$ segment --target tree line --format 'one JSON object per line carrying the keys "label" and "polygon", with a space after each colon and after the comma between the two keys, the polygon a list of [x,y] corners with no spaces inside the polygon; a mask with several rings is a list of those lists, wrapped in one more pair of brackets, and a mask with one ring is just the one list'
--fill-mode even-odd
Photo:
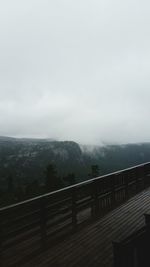
{"label": "tree line", "polygon": [[[45,170],[45,182],[41,185],[38,180],[35,180],[30,183],[26,185],[22,185],[16,186],[14,182],[14,179],[12,175],[8,175],[7,180],[7,186],[6,190],[0,190],[0,206],[4,206],[19,202],[45,193],[52,192],[65,187],[73,185],[76,183],[76,177],[74,173],[69,173],[65,176],[62,179],[58,174],[56,166],[52,163],[48,164]],[[98,165],[92,165],[88,176],[88,179],[99,176],[99,169]]]}

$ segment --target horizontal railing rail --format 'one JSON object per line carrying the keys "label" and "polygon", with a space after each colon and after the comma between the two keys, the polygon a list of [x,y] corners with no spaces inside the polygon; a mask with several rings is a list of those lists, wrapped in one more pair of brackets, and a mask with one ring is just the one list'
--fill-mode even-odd
{"label": "horizontal railing rail", "polygon": [[129,168],[91,179],[62,189],[49,193],[12,205],[0,209],[0,249],[1,261],[7,259],[8,265],[13,263],[16,264],[16,255],[19,255],[20,259],[22,259],[32,252],[43,249],[57,240],[64,237],[67,234],[77,229],[84,222],[90,219],[94,219],[105,214],[107,212],[150,185],[149,174],[150,176],[150,162],[146,163]]}

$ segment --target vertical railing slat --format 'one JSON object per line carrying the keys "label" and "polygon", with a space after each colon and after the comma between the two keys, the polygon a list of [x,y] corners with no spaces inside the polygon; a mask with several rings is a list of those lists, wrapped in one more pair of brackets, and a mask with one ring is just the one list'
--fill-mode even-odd
{"label": "vertical railing slat", "polygon": [[41,237],[41,248],[44,249],[46,247],[47,243],[47,235],[46,222],[47,224],[46,219],[46,198],[41,198],[40,205],[40,221]]}
{"label": "vertical railing slat", "polygon": [[3,262],[2,258],[3,256],[2,251],[3,239],[2,234],[3,230],[2,225],[2,218],[3,220],[2,215],[0,212],[0,266],[3,266]]}
{"label": "vertical railing slat", "polygon": [[[69,223],[71,219],[72,219],[72,227],[75,231],[79,223],[78,218],[78,203],[82,202],[81,200],[83,199],[84,204],[90,205],[87,207],[90,208],[91,207],[91,203],[88,198],[89,204],[86,203],[86,197],[92,197],[92,214],[93,218],[102,215],[102,208],[106,213],[111,206],[112,208],[121,201],[123,202],[123,198],[128,199],[129,193],[133,191],[136,186],[136,193],[139,186],[144,184],[144,187],[148,187],[150,183],[149,175],[150,173],[150,162],[139,166],[103,176],[99,177],[83,183],[69,187],[65,189],[59,190],[55,192],[26,201],[19,204],[10,206],[0,210],[0,261],[2,258],[3,235],[2,222],[2,218],[4,218],[5,211],[9,215],[14,212],[16,216],[19,221],[19,212],[24,210],[24,216],[28,215],[29,211],[34,213],[34,209],[33,206],[40,209],[40,214],[38,218],[40,221],[40,233],[41,247],[45,248],[47,244],[47,225],[49,226],[51,222],[49,216],[47,216],[47,209],[52,203],[57,205],[57,201],[64,201],[64,192],[71,201],[71,206],[72,218],[70,218],[69,216]],[[62,226],[63,228],[66,216],[62,217],[61,208],[59,214],[62,219]],[[10,225],[8,230],[11,230],[11,219],[9,225]],[[17,208],[18,212],[17,214],[13,210]],[[26,208],[26,204],[31,210]],[[14,220],[13,216],[9,217]],[[143,186],[141,186],[140,190],[142,190]],[[102,207],[100,209],[100,203]],[[23,212],[20,213],[23,215]],[[47,219],[49,220],[47,223]],[[124,194],[125,191],[125,198]]]}
{"label": "vertical railing slat", "polygon": [[77,228],[77,222],[78,224],[77,217],[77,191],[74,189],[72,192],[72,226],[73,230],[76,230]]}
{"label": "vertical railing slat", "polygon": [[115,205],[115,177],[116,176],[112,175],[111,180],[111,203],[112,209]]}

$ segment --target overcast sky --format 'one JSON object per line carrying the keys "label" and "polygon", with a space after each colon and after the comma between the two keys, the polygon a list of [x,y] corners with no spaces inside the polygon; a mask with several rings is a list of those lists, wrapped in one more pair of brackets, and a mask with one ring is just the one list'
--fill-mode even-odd
{"label": "overcast sky", "polygon": [[0,2],[0,135],[23,137],[30,137],[55,138],[59,140],[72,140],[82,143],[92,144],[111,143],[143,142],[150,141],[150,125],[149,121],[150,115],[150,2],[146,0],[52,0],[6,0]]}

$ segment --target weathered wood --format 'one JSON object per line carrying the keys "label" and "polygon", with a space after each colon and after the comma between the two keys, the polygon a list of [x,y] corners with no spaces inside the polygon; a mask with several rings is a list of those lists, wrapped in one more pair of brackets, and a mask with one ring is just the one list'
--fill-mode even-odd
{"label": "weathered wood", "polygon": [[4,265],[3,264],[3,263],[2,256],[3,258],[2,250],[3,240],[2,236],[2,232],[1,223],[0,225],[0,266]]}
{"label": "weathered wood", "polygon": [[114,265],[115,267],[119,267],[122,266],[123,251],[122,245],[118,242],[113,241],[112,244],[113,242],[113,249],[114,261]]}
{"label": "weathered wood", "polygon": [[40,221],[41,237],[41,246],[44,250],[46,247],[47,235],[46,222],[47,224],[46,211],[46,200],[45,198],[41,198],[40,209],[41,213],[40,211]]}
{"label": "weathered wood", "polygon": [[145,214],[144,213],[145,221],[146,226],[150,227],[150,214]]}
{"label": "weathered wood", "polygon": [[78,224],[77,219],[77,199],[76,194],[76,190],[75,188],[72,192],[72,224],[73,230],[76,230],[77,226],[77,222]]}
{"label": "weathered wood", "polygon": [[[125,203],[94,222],[93,222],[65,239],[41,254],[42,255],[38,255],[22,267],[28,267],[32,266],[41,267],[51,266],[64,267],[68,266],[71,267],[113,267],[113,259],[112,240],[121,240],[125,238],[140,228],[144,225],[143,214],[150,211],[149,200],[149,190],[145,190],[144,192],[140,193]],[[129,267],[126,264],[125,267]],[[18,265],[19,267],[22,265]]]}
{"label": "weathered wood", "polygon": [[93,198],[91,209],[91,214],[93,218],[97,217],[99,213],[99,206],[98,191],[98,183],[93,183],[92,186],[92,200]]}
{"label": "weathered wood", "polygon": [[[53,192],[7,207],[1,208],[0,213],[1,229],[3,236],[3,242],[8,243],[10,248],[15,244],[17,244],[18,239],[20,244],[22,236],[22,240],[27,240],[30,244],[30,240],[39,235],[41,242],[41,246],[45,249],[47,245],[47,238],[49,235],[49,241],[52,236],[54,238],[67,232],[67,227],[70,232],[70,224],[72,224],[72,229],[76,230],[78,225],[80,224],[79,214],[88,208],[91,209],[93,219],[106,214],[109,210],[113,209],[138,191],[143,189],[143,183],[145,187],[149,185],[150,163],[146,163],[144,164],[106,175],[88,180],[84,182]],[[3,252],[6,250],[4,249],[9,246],[4,246]],[[82,216],[82,223],[84,220],[84,216]],[[90,218],[90,212],[89,214],[89,220]],[[0,241],[2,243],[2,237]]]}
{"label": "weathered wood", "polygon": [[125,266],[132,267],[136,267],[134,266],[142,267],[146,267],[150,266],[149,248],[150,244],[150,227],[148,227],[148,225],[142,227],[136,231],[135,231],[130,235],[124,239],[119,242],[113,242],[114,262],[114,267],[127,267]]}
{"label": "weathered wood", "polygon": [[114,176],[111,176],[111,203],[112,209],[115,205],[115,185]]}

